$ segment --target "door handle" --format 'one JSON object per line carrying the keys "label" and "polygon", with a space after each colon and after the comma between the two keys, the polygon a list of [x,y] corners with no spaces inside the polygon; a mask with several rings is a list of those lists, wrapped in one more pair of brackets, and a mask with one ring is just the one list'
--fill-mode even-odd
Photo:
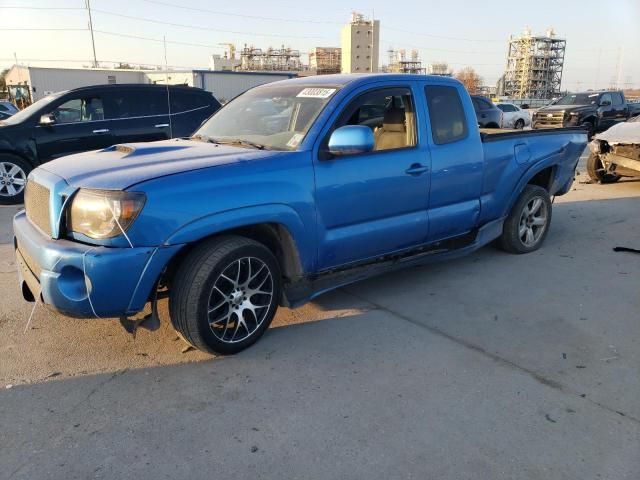
{"label": "door handle", "polygon": [[405,171],[406,174],[414,176],[418,176],[422,174],[428,172],[429,168],[430,167],[416,163],[411,165],[411,167],[406,170]]}
{"label": "door handle", "polygon": [[169,124],[167,123],[163,123],[165,124],[157,124],[156,123],[155,128],[162,128],[169,127]]}
{"label": "door handle", "polygon": [[97,129],[92,131],[94,132],[92,133],[97,134],[102,134],[107,133],[111,130],[107,129]]}

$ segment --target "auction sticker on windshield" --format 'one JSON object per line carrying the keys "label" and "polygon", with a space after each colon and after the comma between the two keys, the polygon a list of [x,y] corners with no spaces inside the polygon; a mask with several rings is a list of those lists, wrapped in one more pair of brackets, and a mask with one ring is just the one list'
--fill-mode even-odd
{"label": "auction sticker on windshield", "polygon": [[302,98],[318,98],[325,99],[331,96],[336,90],[335,88],[304,88],[301,92],[297,94],[297,97]]}

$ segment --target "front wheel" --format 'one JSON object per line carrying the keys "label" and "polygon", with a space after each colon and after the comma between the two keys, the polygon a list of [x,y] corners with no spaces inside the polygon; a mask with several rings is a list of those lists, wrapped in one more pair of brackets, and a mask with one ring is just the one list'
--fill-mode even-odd
{"label": "front wheel", "polygon": [[243,237],[225,236],[207,241],[198,246],[186,257],[171,283],[169,303],[171,320],[174,327],[188,343],[201,350],[221,354],[234,354],[250,346],[262,336],[271,323],[279,303],[281,292],[281,275],[278,263],[271,251],[261,244]]}
{"label": "front wheel", "polygon": [[503,231],[498,243],[501,248],[507,252],[520,254],[535,251],[540,247],[547,235],[552,215],[552,206],[548,192],[544,188],[534,185],[527,185],[513,207],[503,226]]}
{"label": "front wheel", "polygon": [[603,184],[607,184],[614,183],[620,180],[621,176],[606,171],[598,154],[591,153],[587,160],[587,172],[590,178],[595,181],[598,181]]}
{"label": "front wheel", "polygon": [[32,168],[28,163],[21,158],[10,154],[0,155],[0,205],[11,205],[23,203],[24,197],[24,191],[26,184],[27,177]]}

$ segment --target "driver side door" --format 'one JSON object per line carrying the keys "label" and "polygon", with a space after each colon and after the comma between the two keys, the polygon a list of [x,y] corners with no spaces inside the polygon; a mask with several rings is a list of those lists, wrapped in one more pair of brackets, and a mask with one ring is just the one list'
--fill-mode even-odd
{"label": "driver side door", "polygon": [[[369,259],[419,245],[426,241],[428,230],[427,208],[430,179],[430,158],[428,149],[419,142],[416,97],[411,88],[404,86],[363,91],[349,100],[332,124],[325,136],[314,162],[316,188],[315,199],[317,212],[318,256],[318,268],[322,270]],[[367,153],[332,156],[325,149],[333,130],[345,125],[365,125],[373,130],[376,144],[373,151]]]}
{"label": "driver side door", "polygon": [[47,114],[53,115],[54,123],[45,125],[39,123],[35,128],[35,139],[39,160],[43,162],[67,155],[75,153],[105,148],[113,144],[113,138],[111,132],[111,121],[105,117],[102,94],[96,93],[80,93],[62,98]]}

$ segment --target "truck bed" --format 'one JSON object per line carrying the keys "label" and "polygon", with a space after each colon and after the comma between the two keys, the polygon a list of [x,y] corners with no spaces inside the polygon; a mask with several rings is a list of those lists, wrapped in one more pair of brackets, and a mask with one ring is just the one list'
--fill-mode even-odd
{"label": "truck bed", "polygon": [[533,135],[551,135],[581,132],[588,133],[585,129],[579,126],[574,127],[555,128],[543,129],[520,130],[512,129],[502,129],[480,128],[480,131],[482,142],[487,142],[509,138],[520,137],[527,137]]}

